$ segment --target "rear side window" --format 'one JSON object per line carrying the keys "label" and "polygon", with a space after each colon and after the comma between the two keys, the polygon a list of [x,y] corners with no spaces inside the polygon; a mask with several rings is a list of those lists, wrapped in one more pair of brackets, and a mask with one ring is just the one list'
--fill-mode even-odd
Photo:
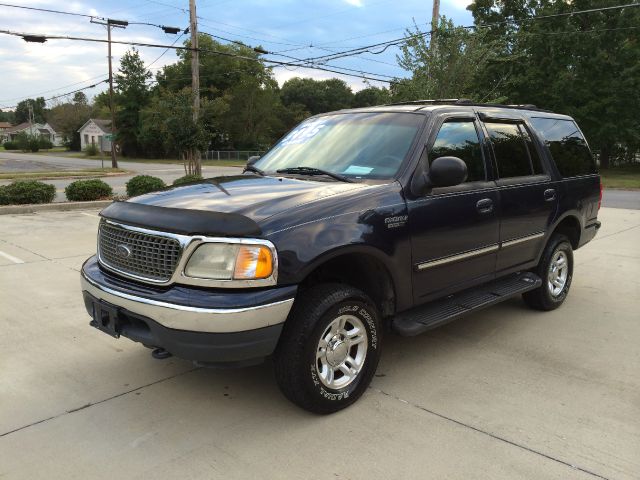
{"label": "rear side window", "polygon": [[497,165],[499,178],[506,178],[526,176],[543,173],[543,171],[539,156],[529,134],[523,124],[509,123],[487,122],[485,125],[489,134],[492,143]]}
{"label": "rear side window", "polygon": [[486,179],[484,160],[481,149],[479,137],[473,121],[467,120],[453,120],[451,121],[446,121],[441,127],[429,154],[429,164],[438,157],[449,156],[454,156],[463,160],[467,166],[468,175],[467,182],[482,181]]}
{"label": "rear side window", "polygon": [[575,123],[571,120],[548,118],[530,118],[534,127],[540,134],[548,147],[560,173],[564,177],[569,177],[597,173],[595,163],[585,140]]}

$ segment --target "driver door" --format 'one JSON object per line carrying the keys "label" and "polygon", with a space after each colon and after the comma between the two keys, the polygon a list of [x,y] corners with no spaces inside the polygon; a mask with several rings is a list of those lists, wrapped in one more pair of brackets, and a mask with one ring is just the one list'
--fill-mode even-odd
{"label": "driver door", "polygon": [[485,139],[474,113],[444,116],[435,126],[434,131],[426,146],[425,154],[429,163],[440,156],[453,156],[461,158],[467,166],[468,176],[464,183],[450,187],[437,187],[425,196],[407,202],[408,206],[412,251],[413,296],[416,305],[490,280],[494,277],[499,240],[498,194],[495,182],[490,181],[490,166],[484,145]]}

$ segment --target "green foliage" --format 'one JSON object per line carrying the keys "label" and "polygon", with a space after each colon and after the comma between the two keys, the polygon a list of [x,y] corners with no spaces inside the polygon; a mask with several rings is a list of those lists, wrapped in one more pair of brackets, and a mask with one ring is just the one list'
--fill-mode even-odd
{"label": "green foliage", "polygon": [[129,180],[126,184],[127,195],[131,197],[160,190],[166,187],[165,183],[160,178],[147,175],[138,175]]}
{"label": "green foliage", "polygon": [[51,203],[55,197],[56,191],[55,186],[38,181],[32,180],[16,181],[4,187],[0,195],[0,202],[8,202],[5,204],[34,204]]}
{"label": "green foliage", "polygon": [[124,54],[121,60],[119,71],[115,76],[116,91],[117,95],[116,102],[118,107],[116,125],[118,126],[117,141],[121,148],[123,155],[134,157],[140,151],[138,137],[141,126],[140,121],[140,112],[148,103],[150,94],[146,81],[151,78],[151,74],[146,68],[137,50],[133,48]]}
{"label": "green foliage", "polygon": [[44,150],[48,150],[53,148],[53,144],[49,139],[42,137],[41,136],[38,140],[38,146],[39,148]]}
{"label": "green foliage", "polygon": [[84,152],[86,156],[94,156],[98,155],[99,151],[98,145],[90,143],[85,146]]}
{"label": "green foliage", "polygon": [[106,183],[99,179],[87,179],[85,180],[77,180],[69,184],[65,189],[65,194],[68,200],[73,201],[90,201],[112,197],[113,193],[112,188]]}
{"label": "green foliage", "polygon": [[321,113],[350,107],[354,100],[354,96],[349,86],[342,80],[337,79],[319,80],[295,77],[285,82],[282,87],[281,92],[282,101],[285,106],[294,105],[302,105],[313,115]]}
{"label": "green foliage", "polygon": [[[581,0],[562,2],[507,0],[477,0],[469,6],[476,23],[495,25],[485,29],[487,37],[492,41],[499,60],[488,65],[477,84],[477,91],[494,91],[493,95],[504,99],[506,103],[532,103],[544,108],[574,116],[590,142],[592,148],[600,151],[600,164],[605,168],[613,161],[616,149],[621,146],[636,153],[640,148],[640,117],[637,113],[640,107],[640,44],[636,27],[640,22],[640,11],[636,7],[582,15],[557,17],[528,23],[526,19],[534,15],[550,15],[617,4],[611,1]],[[521,21],[518,27],[512,20]]]}
{"label": "green foliage", "polygon": [[27,122],[30,120],[29,113],[29,104],[31,104],[33,111],[33,121],[36,123],[44,123],[46,120],[46,102],[43,96],[35,99],[27,99],[18,103],[14,114],[15,118],[14,120],[16,124]]}
{"label": "green foliage", "polygon": [[0,110],[0,122],[7,122],[11,124],[15,124],[15,115],[14,111],[9,110],[5,111]]}
{"label": "green foliage", "polygon": [[0,205],[7,205],[11,204],[9,195],[7,191],[7,186],[0,185]]}
{"label": "green foliage", "polygon": [[19,148],[17,142],[13,141],[6,141],[3,145],[5,150],[18,150]]}
{"label": "green foliage", "polygon": [[20,132],[15,138],[15,143],[18,148],[24,152],[38,152],[43,144],[40,135],[36,134],[29,134],[25,132]]}
{"label": "green foliage", "polygon": [[495,57],[492,47],[483,30],[471,30],[454,26],[452,21],[442,17],[431,42],[423,35],[417,35],[421,32],[416,25],[413,30],[407,30],[407,42],[401,46],[401,53],[397,58],[399,66],[412,73],[411,79],[398,81],[392,85],[394,100],[401,101],[422,99],[469,98],[478,101],[486,101],[490,96],[487,92],[479,91],[476,87],[476,80],[486,67]]}
{"label": "green foliage", "polygon": [[174,180],[172,184],[175,186],[182,185],[186,184],[203,180],[203,177],[200,175],[189,174],[178,178]]}
{"label": "green foliage", "polygon": [[389,90],[385,88],[369,87],[355,93],[353,101],[353,107],[356,108],[373,106],[385,104],[391,102],[391,96]]}
{"label": "green foliage", "polygon": [[77,92],[72,103],[61,103],[52,107],[48,114],[48,118],[55,127],[57,132],[62,135],[64,143],[69,149],[77,151],[81,150],[81,142],[79,130],[90,117],[99,118],[103,116],[99,110],[86,103],[86,95],[84,100],[77,95],[83,92]]}

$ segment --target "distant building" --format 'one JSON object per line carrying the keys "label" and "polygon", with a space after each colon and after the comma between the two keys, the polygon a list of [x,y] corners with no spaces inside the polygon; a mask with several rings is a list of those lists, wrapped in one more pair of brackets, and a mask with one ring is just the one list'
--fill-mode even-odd
{"label": "distant building", "polygon": [[54,146],[62,146],[63,142],[62,135],[58,134],[52,126],[48,123],[41,124],[36,123],[25,122],[18,125],[8,127],[1,131],[0,130],[0,135],[4,137],[5,140],[15,140],[20,133],[25,133],[29,135],[37,135],[50,141],[51,141]]}
{"label": "distant building", "polygon": [[111,151],[111,137],[112,133],[111,126],[111,120],[99,119],[90,119],[77,131],[80,133],[81,149],[84,150],[87,146],[92,144],[97,146],[102,152],[107,152]]}
{"label": "distant building", "polygon": [[1,143],[7,140],[7,137],[5,135],[5,131],[12,126],[11,123],[7,122],[0,122],[0,143]]}

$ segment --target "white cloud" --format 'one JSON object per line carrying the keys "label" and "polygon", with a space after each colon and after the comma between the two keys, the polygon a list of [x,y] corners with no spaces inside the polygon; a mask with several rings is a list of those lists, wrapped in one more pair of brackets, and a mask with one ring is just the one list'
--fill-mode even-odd
{"label": "white cloud", "polygon": [[358,7],[363,7],[364,5],[364,4],[363,0],[343,0],[350,5]]}
{"label": "white cloud", "polygon": [[464,10],[468,7],[467,6],[471,4],[473,0],[445,0],[446,4],[450,5],[459,10]]}
{"label": "white cloud", "polygon": [[[274,75],[280,86],[288,80],[295,77],[310,78],[317,80],[324,80],[332,78],[338,78],[344,80],[355,93],[370,86],[368,83],[361,79],[354,77],[336,74],[329,72],[320,71],[316,70],[301,68],[294,70],[290,70],[283,68],[274,68]],[[385,83],[377,82],[370,82],[371,85],[380,87],[385,86],[389,86]]]}

